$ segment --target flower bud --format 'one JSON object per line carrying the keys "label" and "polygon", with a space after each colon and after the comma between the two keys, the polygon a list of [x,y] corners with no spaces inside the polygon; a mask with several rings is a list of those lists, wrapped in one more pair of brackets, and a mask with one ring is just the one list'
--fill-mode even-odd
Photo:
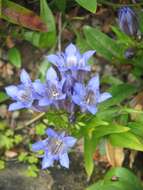
{"label": "flower bud", "polygon": [[125,33],[130,36],[132,36],[137,37],[139,32],[139,29],[137,17],[135,13],[131,8],[127,7],[123,7],[119,9],[118,16],[120,29]]}

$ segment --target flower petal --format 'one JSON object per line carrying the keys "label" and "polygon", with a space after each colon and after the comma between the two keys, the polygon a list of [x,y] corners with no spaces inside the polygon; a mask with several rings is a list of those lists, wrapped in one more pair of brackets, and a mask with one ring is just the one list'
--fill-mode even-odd
{"label": "flower petal", "polygon": [[87,110],[94,115],[96,114],[97,110],[98,109],[94,106],[87,106]]}
{"label": "flower petal", "polygon": [[45,91],[45,90],[44,86],[45,88],[44,84],[42,84],[39,80],[35,80],[37,81],[33,82],[33,87],[35,91],[36,92],[41,95],[43,95]]}
{"label": "flower petal", "polygon": [[95,91],[99,90],[99,84],[100,86],[99,81],[99,76],[97,73],[97,75],[90,79],[89,84],[88,82],[88,87],[95,92]]}
{"label": "flower petal", "polygon": [[76,95],[73,95],[72,97],[72,101],[76,104],[80,106],[83,105],[83,102],[80,96]]}
{"label": "flower petal", "polygon": [[88,59],[97,51],[91,50],[86,52],[83,54],[83,57],[86,62],[87,60],[88,62]]}
{"label": "flower petal", "polygon": [[18,91],[18,88],[16,86],[12,85],[5,88],[7,94],[14,99],[16,99]]}
{"label": "flower petal", "polygon": [[44,140],[42,141],[37,142],[33,144],[32,145],[32,151],[36,152],[37,151],[44,149],[46,145],[46,141],[48,140]]}
{"label": "flower petal", "polygon": [[104,101],[112,97],[113,96],[109,93],[105,92],[106,93],[102,93],[99,97],[98,101],[99,103]]}
{"label": "flower petal", "polygon": [[59,157],[60,161],[59,159],[61,165],[66,168],[69,168],[69,158],[67,153],[63,153],[65,154],[60,154]]}
{"label": "flower petal", "polygon": [[31,85],[31,80],[29,74],[23,69],[21,72],[20,76],[20,80],[23,84],[27,86],[28,84],[28,86]]}
{"label": "flower petal", "polygon": [[52,101],[47,98],[41,98],[39,101],[39,105],[42,106],[48,106],[52,104]]}
{"label": "flower petal", "polygon": [[50,137],[58,137],[58,135],[53,129],[49,128],[46,130],[46,134]]}
{"label": "flower petal", "polygon": [[10,105],[8,110],[11,111],[18,110],[26,107],[25,106],[25,105],[20,102],[16,102],[11,104]]}
{"label": "flower petal", "polygon": [[51,166],[53,166],[54,159],[53,158],[53,157],[48,155],[48,157],[46,154],[42,160],[42,169],[45,169]]}
{"label": "flower petal", "polygon": [[64,140],[63,138],[65,144],[69,147],[73,147],[75,144],[77,140],[76,138],[69,136],[65,137],[64,136]]}
{"label": "flower petal", "polygon": [[66,47],[65,52],[67,56],[70,56],[75,54],[77,50],[75,45],[71,43],[72,44],[70,44]]}
{"label": "flower petal", "polygon": [[51,67],[50,67],[47,72],[46,76],[46,80],[49,81],[53,82],[54,80],[58,80],[58,77],[56,71]]}
{"label": "flower petal", "polygon": [[81,97],[83,97],[85,95],[86,91],[84,85],[83,85],[80,83],[76,83],[74,87],[75,94],[76,94]]}
{"label": "flower petal", "polygon": [[53,54],[50,55],[45,57],[49,60],[48,61],[56,65],[58,65],[59,59],[59,57],[57,55]]}

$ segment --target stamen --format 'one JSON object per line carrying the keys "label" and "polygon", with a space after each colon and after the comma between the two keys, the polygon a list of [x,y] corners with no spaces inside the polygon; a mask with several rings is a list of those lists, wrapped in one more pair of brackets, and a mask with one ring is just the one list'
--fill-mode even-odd
{"label": "stamen", "polygon": [[28,89],[24,89],[26,90],[21,90],[19,93],[18,97],[20,101],[24,102],[28,102],[31,101],[31,91]]}
{"label": "stamen", "polygon": [[91,91],[88,91],[84,99],[86,100],[84,101],[88,104],[95,104],[96,102],[95,96],[94,92],[90,90]]}
{"label": "stamen", "polygon": [[55,155],[60,153],[63,147],[63,143],[62,140],[60,140],[56,138],[49,138],[47,144],[48,149],[51,153]]}

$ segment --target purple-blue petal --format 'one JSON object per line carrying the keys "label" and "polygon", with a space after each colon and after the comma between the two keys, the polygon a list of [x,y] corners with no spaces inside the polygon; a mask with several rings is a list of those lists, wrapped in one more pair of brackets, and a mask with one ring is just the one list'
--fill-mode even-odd
{"label": "purple-blue petal", "polygon": [[67,147],[73,147],[75,144],[77,140],[76,138],[69,136],[65,137],[64,136],[64,140],[63,138],[65,144],[66,144]]}
{"label": "purple-blue petal", "polygon": [[99,86],[100,84],[99,80],[99,76],[97,73],[97,75],[90,79],[89,83],[88,84],[88,88],[94,91],[94,92],[98,90],[99,90]]}
{"label": "purple-blue petal", "polygon": [[46,140],[42,140],[44,141],[35,142],[37,143],[32,144],[32,151],[37,152],[35,151],[43,150],[45,148],[46,144]]}
{"label": "purple-blue petal", "polygon": [[38,80],[37,79],[34,83],[33,81],[33,87],[36,93],[40,94],[42,96],[44,94],[45,90],[45,85],[43,84]]}
{"label": "purple-blue petal", "polygon": [[94,106],[89,106],[88,104],[87,109],[88,111],[94,115],[96,114],[97,110],[98,109]]}
{"label": "purple-blue petal", "polygon": [[50,106],[52,103],[52,101],[45,97],[43,99],[42,97],[39,101],[39,105],[42,106]]}
{"label": "purple-blue petal", "polygon": [[75,45],[71,43],[72,44],[70,44],[66,47],[65,52],[67,56],[70,56],[75,54],[77,50]]}
{"label": "purple-blue petal", "polygon": [[83,57],[86,62],[87,60],[88,62],[88,60],[92,55],[93,57],[93,54],[97,51],[91,50],[86,52],[83,54]]}
{"label": "purple-blue petal", "polygon": [[69,158],[67,153],[64,153],[59,155],[59,160],[61,165],[66,168],[69,168]]}
{"label": "purple-blue petal", "polygon": [[27,86],[31,85],[31,80],[29,74],[23,69],[21,72],[20,76],[20,80],[23,84]]}
{"label": "purple-blue petal", "polygon": [[53,54],[52,54],[48,56],[46,56],[49,62],[54,64],[57,65],[58,65],[59,61],[59,57],[57,55]]}
{"label": "purple-blue petal", "polygon": [[113,96],[109,93],[105,92],[101,94],[100,95],[99,97],[98,100],[99,103],[104,101],[112,97]]}
{"label": "purple-blue petal", "polygon": [[76,104],[80,106],[84,105],[83,104],[83,101],[80,96],[76,95],[73,95],[72,97],[72,101]]}
{"label": "purple-blue petal", "polygon": [[47,72],[46,76],[46,80],[49,81],[54,82],[52,81],[58,80],[57,74],[55,70],[51,67],[50,67]]}
{"label": "purple-blue petal", "polygon": [[18,110],[26,107],[25,106],[22,102],[16,102],[11,104],[10,105],[8,109],[9,111],[13,111]]}
{"label": "purple-blue petal", "polygon": [[48,155],[45,155],[42,160],[42,169],[45,169],[51,166],[53,166],[53,164],[54,160],[52,156]]}
{"label": "purple-blue petal", "polygon": [[16,99],[18,92],[18,88],[16,86],[12,85],[10,86],[9,86],[5,88],[7,95],[13,98],[14,99]]}
{"label": "purple-blue petal", "polygon": [[84,85],[80,83],[76,83],[74,87],[75,94],[76,94],[81,97],[85,97],[84,96],[86,92]]}
{"label": "purple-blue petal", "polygon": [[48,137],[56,137],[57,139],[58,135],[53,129],[49,128],[46,130],[46,135],[47,133]]}

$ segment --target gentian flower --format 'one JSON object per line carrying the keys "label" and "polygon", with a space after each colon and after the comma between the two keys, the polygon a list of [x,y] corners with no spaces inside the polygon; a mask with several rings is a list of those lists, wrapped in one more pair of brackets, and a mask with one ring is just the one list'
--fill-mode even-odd
{"label": "gentian flower", "polygon": [[83,54],[80,54],[79,50],[77,49],[75,45],[71,43],[71,44],[66,47],[65,52],[54,54],[47,56],[49,62],[50,62],[57,66],[60,71],[64,72],[69,70],[74,71],[80,70],[85,71],[90,71],[90,65],[88,63],[89,58],[96,52],[94,51],[88,51]]}
{"label": "gentian flower", "polygon": [[65,167],[68,168],[69,168],[69,163],[68,152],[70,149],[70,148],[74,146],[76,142],[76,139],[73,137],[69,136],[65,136],[65,134],[64,132],[60,134],[56,133],[55,131],[50,128],[46,131],[46,133],[48,136],[49,137],[44,140],[40,141],[32,145],[32,150],[36,152],[40,150],[43,150],[44,152],[42,163],[42,169],[45,169],[51,166],[53,166],[54,162],[59,160],[60,164]]}
{"label": "gentian flower", "polygon": [[28,74],[25,70],[22,70],[21,75],[20,73],[20,78],[21,84],[16,86],[14,85],[9,86],[5,88],[6,92],[12,99],[16,101],[17,102],[12,103],[9,107],[9,111],[12,111],[24,108],[31,108],[34,100],[36,97],[36,93],[35,95],[33,87],[32,82],[29,75]]}
{"label": "gentian flower", "polygon": [[34,83],[33,84],[35,91],[39,94],[41,94],[41,97],[39,99],[39,105],[41,106],[45,106],[56,105],[56,103],[60,100],[62,100],[66,98],[66,94],[63,93],[62,90],[63,85],[65,80],[63,78],[60,82],[55,70],[51,67],[50,68],[47,72],[46,78],[46,82],[47,83],[43,84],[39,81],[37,81]]}
{"label": "gentian flower", "polygon": [[106,92],[102,93],[100,93],[99,88],[99,75],[97,75],[91,79],[86,87],[82,84],[80,83],[76,83],[74,89],[74,93],[72,97],[72,99],[74,103],[80,106],[83,111],[88,111],[94,114],[97,112],[97,104],[102,102],[108,99],[109,98],[111,98],[111,94]]}
{"label": "gentian flower", "polygon": [[127,7],[122,7],[124,8],[120,8],[118,13],[119,25],[121,30],[127,34],[127,35],[136,37],[138,35],[139,29],[137,17],[135,13],[131,8]]}

